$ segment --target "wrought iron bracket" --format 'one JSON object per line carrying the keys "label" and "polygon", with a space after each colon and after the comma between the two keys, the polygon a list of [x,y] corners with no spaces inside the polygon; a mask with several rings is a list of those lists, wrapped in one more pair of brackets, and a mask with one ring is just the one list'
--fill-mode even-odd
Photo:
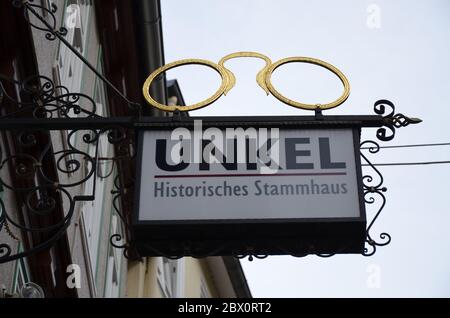
{"label": "wrought iron bracket", "polygon": [[[22,187],[18,187],[8,183],[4,178],[0,180],[3,188],[24,198],[29,215],[45,216],[53,213],[57,202],[63,200],[68,202],[64,217],[60,222],[41,228],[28,227],[15,222],[6,209],[4,202],[0,198],[0,229],[16,240],[20,236],[17,231],[24,233],[47,233],[49,238],[45,241],[22,253],[13,254],[10,245],[0,242],[0,263],[27,256],[49,247],[64,235],[71,222],[76,202],[95,200],[95,195],[72,195],[71,190],[99,177],[98,166],[100,162],[109,161],[115,164],[121,161],[134,159],[134,154],[129,149],[136,149],[133,141],[126,137],[137,129],[152,129],[176,127],[193,127],[194,120],[203,118],[183,117],[129,117],[105,118],[97,115],[94,101],[87,95],[69,92],[66,88],[54,85],[48,77],[36,76],[19,83],[0,75],[0,90],[3,101],[9,105],[9,112],[2,111],[0,118],[0,132],[10,131],[22,152],[7,156],[0,148],[0,172],[7,169],[18,178],[30,181],[38,179],[41,183]],[[223,127],[238,123],[243,127],[255,127],[261,126],[293,128],[346,127],[377,128],[376,136],[380,141],[393,140],[396,129],[420,122],[420,120],[399,114],[394,114],[395,107],[390,101],[382,100],[374,104],[375,115],[343,116],[326,116],[319,114],[311,116],[257,117],[226,117],[208,118],[206,126]],[[382,232],[377,240],[371,231],[386,203],[382,174],[371,162],[366,153],[361,152],[361,157],[373,172],[363,176],[364,200],[367,205],[375,204],[377,198],[381,200],[379,208],[372,219],[368,222],[365,256],[373,255],[377,247],[387,245],[391,240],[390,234]],[[116,178],[113,193],[113,205],[121,220],[126,233],[127,241],[119,234],[111,235],[110,242],[115,248],[124,248],[126,257],[135,257],[132,231],[127,216],[123,215],[119,208],[120,199],[128,187],[120,185],[120,180]],[[72,176],[78,174],[81,179],[65,184],[48,177],[44,167],[44,161],[54,157],[58,173]],[[66,139],[67,148],[56,152],[52,150],[50,134],[52,130],[68,131]],[[111,158],[102,158],[98,156],[98,143],[102,135],[120,152]],[[30,102],[18,102],[8,95],[4,87],[7,83],[17,86]],[[235,251],[233,255],[239,258],[260,259],[268,256],[249,251]],[[27,149],[32,149],[38,139],[42,140],[42,135],[47,137],[46,145],[35,154],[29,153]],[[369,154],[375,154],[381,149],[375,141],[364,141],[361,146],[369,146]],[[90,154],[74,143],[74,138],[77,135],[82,144],[95,147],[95,154]],[[179,258],[188,253],[202,258],[208,255],[195,255],[187,245],[184,251],[175,256],[166,255],[171,258]],[[329,257],[334,254],[320,255],[320,257]],[[386,106],[392,110],[386,115]],[[302,257],[308,254],[296,255],[292,256]],[[84,174],[80,173],[83,169],[87,170]],[[11,111],[12,104],[15,108]]]}

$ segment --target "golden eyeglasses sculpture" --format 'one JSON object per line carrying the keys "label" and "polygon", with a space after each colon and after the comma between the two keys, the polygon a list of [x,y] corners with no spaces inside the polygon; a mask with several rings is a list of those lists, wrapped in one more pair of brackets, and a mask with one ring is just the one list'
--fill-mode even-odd
{"label": "golden eyeglasses sculpture", "polygon": [[[236,52],[223,57],[218,64],[207,60],[199,59],[185,59],[173,62],[165,65],[152,72],[145,82],[143,88],[143,93],[146,100],[149,104],[161,110],[170,112],[179,111],[189,111],[205,107],[213,103],[223,95],[225,95],[232,89],[236,82],[235,76],[231,71],[224,67],[224,63],[228,60],[235,58],[248,57],[253,57],[263,59],[266,63],[265,67],[257,74],[256,80],[259,86],[265,91],[267,95],[271,94],[285,104],[298,108],[309,110],[321,110],[330,109],[338,106],[345,102],[350,93],[350,86],[348,80],[342,72],[334,66],[321,60],[308,57],[293,57],[282,59],[274,63],[265,55],[255,52]],[[295,101],[284,96],[275,89],[271,81],[272,73],[279,67],[285,64],[294,62],[307,63],[317,65],[327,69],[336,75],[340,80],[344,87],[344,92],[338,99],[330,103],[324,104],[308,104]],[[150,93],[150,88],[153,81],[161,74],[173,68],[183,65],[190,65],[192,64],[203,65],[212,68],[221,75],[222,82],[218,90],[210,97],[198,103],[186,106],[166,105],[160,103],[153,99]]]}

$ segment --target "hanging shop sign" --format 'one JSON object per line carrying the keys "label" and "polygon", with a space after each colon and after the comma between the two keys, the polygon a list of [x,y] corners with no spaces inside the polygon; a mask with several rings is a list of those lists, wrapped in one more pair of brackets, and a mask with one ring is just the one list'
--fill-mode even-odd
{"label": "hanging shop sign", "polygon": [[[143,87],[144,97],[150,105],[163,111],[174,112],[173,117],[160,118],[153,124],[139,125],[136,191],[133,225],[135,246],[140,255],[177,257],[186,256],[200,257],[218,255],[247,255],[261,257],[286,254],[300,256],[315,254],[325,256],[340,253],[359,253],[369,255],[366,243],[374,248],[390,242],[390,236],[382,233],[387,242],[379,243],[370,236],[369,231],[378,214],[366,228],[365,202],[374,202],[366,195],[374,193],[383,197],[381,183],[371,186],[372,177],[362,176],[360,158],[360,128],[386,126],[393,134],[389,136],[385,128],[378,128],[377,137],[382,140],[392,140],[395,128],[420,121],[393,112],[384,118],[378,115],[385,114],[385,104],[394,108],[389,101],[378,101],[375,106],[376,116],[323,116],[321,111],[341,105],[349,97],[350,85],[344,74],[334,66],[318,59],[305,57],[286,58],[273,63],[267,56],[254,52],[239,52],[225,56],[217,64],[207,60],[189,59],[170,63],[154,71],[148,78]],[[182,117],[179,113],[208,106],[233,88],[237,78],[223,65],[227,60],[242,57],[260,58],[265,61],[265,67],[257,74],[256,81],[263,90],[287,105],[302,109],[316,111],[314,116],[258,117]],[[313,64],[325,68],[337,76],[343,84],[343,93],[337,100],[324,104],[307,104],[287,98],[274,87],[271,81],[272,73],[282,65],[295,62]],[[175,67],[189,64],[198,64],[212,68],[221,76],[222,82],[218,90],[208,99],[192,105],[163,105],[151,97],[150,88],[153,81],[166,71]]]}
{"label": "hanging shop sign", "polygon": [[204,128],[201,120],[192,120],[194,128],[179,127],[174,129],[156,130],[143,130],[139,136],[139,165],[135,225],[136,238],[145,244],[140,244],[140,252],[146,255],[177,255],[187,242],[191,245],[191,249],[203,254],[221,255],[251,250],[258,254],[286,254],[310,252],[319,253],[332,253],[338,250],[347,253],[361,253],[364,243],[366,226],[361,181],[361,166],[359,158],[359,131],[355,128],[330,128],[298,129],[278,127],[241,127],[237,125],[218,128],[211,122],[205,122],[210,128]]}

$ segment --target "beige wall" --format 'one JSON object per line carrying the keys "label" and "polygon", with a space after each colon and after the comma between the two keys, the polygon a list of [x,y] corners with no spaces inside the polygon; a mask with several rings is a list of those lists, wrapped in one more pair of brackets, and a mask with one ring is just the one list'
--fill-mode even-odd
{"label": "beige wall", "polygon": [[126,297],[133,298],[161,298],[162,294],[158,286],[156,272],[156,263],[154,258],[146,258],[141,261],[135,261],[129,262],[128,269],[127,290]]}
{"label": "beige wall", "polygon": [[[163,295],[160,289],[157,279],[157,265],[156,258],[147,258],[140,262],[129,262],[127,288],[127,297],[134,298],[161,298]],[[201,282],[204,281],[210,296],[215,298],[217,295],[217,291],[214,285],[210,271],[205,261],[187,257],[185,257],[181,263],[182,268],[177,269],[183,272],[184,279],[182,283],[183,292],[182,295],[187,298],[198,298],[201,294]]]}

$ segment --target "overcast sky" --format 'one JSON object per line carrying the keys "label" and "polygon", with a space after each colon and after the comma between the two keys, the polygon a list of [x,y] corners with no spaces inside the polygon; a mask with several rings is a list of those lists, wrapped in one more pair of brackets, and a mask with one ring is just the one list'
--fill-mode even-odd
{"label": "overcast sky", "polygon": [[[162,0],[165,53],[166,63],[185,58],[200,58],[218,62],[221,57],[236,51],[257,51],[270,57],[273,61],[292,56],[306,56],[319,58],[335,65],[348,76],[351,86],[350,98],[343,105],[324,114],[373,114],[373,103],[379,99],[388,99],[395,103],[398,112],[423,119],[423,123],[397,130],[396,138],[386,145],[450,142],[450,1],[443,0],[425,1],[366,1],[352,0],[336,1],[194,0],[190,1]],[[449,205],[450,165],[420,166],[380,167],[385,179],[387,204],[373,230],[373,234],[386,231],[392,235],[392,244],[379,248],[375,256],[367,258],[360,255],[342,255],[324,259],[314,256],[299,258],[280,256],[251,262],[243,261],[243,266],[254,297],[450,297],[450,210]],[[260,59],[231,59],[226,66],[236,74],[237,84],[229,94],[207,108],[192,112],[191,116],[202,115],[309,115],[307,111],[292,108],[265,94],[256,84],[255,77],[264,64]],[[341,93],[342,88],[338,79],[324,69],[304,64],[289,64],[274,72],[273,82],[282,93],[295,100],[313,103],[323,103],[336,99]],[[212,94],[220,86],[219,76],[209,69],[199,66],[187,66],[169,72],[169,78],[178,78],[187,105],[199,101]],[[450,160],[450,146],[439,147],[386,149],[371,157],[375,163]],[[375,139],[376,129],[364,129],[363,139]],[[368,207],[368,218],[373,217],[374,208]]]}

